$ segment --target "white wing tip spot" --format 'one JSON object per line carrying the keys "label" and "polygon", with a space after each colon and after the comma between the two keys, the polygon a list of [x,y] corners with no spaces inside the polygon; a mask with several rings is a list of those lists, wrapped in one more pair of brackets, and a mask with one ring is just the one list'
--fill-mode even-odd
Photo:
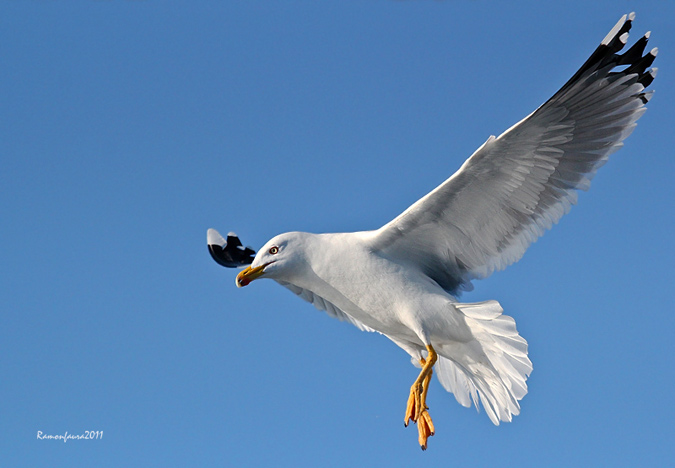
{"label": "white wing tip spot", "polygon": [[613,39],[625,22],[627,17],[627,15],[623,15],[619,21],[618,22],[601,42],[602,45],[608,45],[611,40]]}

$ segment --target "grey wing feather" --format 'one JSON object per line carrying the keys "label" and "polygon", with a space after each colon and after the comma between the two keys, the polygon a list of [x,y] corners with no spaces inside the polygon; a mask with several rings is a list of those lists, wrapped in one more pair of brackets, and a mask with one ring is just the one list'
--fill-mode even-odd
{"label": "grey wing feather", "polygon": [[647,71],[656,56],[657,48],[643,55],[649,36],[649,32],[623,54],[617,54],[625,45],[634,15],[624,16],[581,68],[554,96],[527,117],[496,138],[492,136],[471,156],[455,174],[392,221],[374,233],[371,248],[399,261],[416,266],[450,292],[454,293],[471,288],[470,280],[485,277],[519,260],[529,245],[561,218],[577,200],[576,190],[587,190],[596,171],[632,132],[652,93],[644,90],[655,78],[656,68]]}
{"label": "grey wing feather", "polygon": [[352,324],[362,331],[374,332],[377,331],[367,326],[358,320],[355,319],[334,305],[330,302],[308,290],[283,281],[276,281],[303,299],[311,303],[319,310],[324,311],[330,316]]}

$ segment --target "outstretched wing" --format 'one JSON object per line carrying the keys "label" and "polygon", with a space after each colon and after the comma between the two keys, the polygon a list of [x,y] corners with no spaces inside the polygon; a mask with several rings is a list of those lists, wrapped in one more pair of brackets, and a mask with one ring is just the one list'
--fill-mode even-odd
{"label": "outstretched wing", "polygon": [[597,170],[631,133],[651,96],[645,89],[655,77],[656,67],[648,71],[657,53],[656,47],[643,56],[649,32],[623,54],[617,54],[625,45],[634,15],[624,15],[586,62],[556,94],[531,114],[498,137],[491,136],[463,165],[455,174],[392,221],[373,233],[371,248],[397,261],[416,266],[451,293],[471,288],[470,280],[482,278],[519,260],[529,245],[561,218],[576,201],[576,189],[589,189],[591,179]]}
{"label": "outstretched wing", "polygon": [[209,252],[214,260],[221,265],[230,268],[239,268],[251,264],[255,255],[255,251],[249,247],[244,247],[236,234],[232,232],[228,233],[226,240],[214,229],[210,228],[207,232],[207,243]]}

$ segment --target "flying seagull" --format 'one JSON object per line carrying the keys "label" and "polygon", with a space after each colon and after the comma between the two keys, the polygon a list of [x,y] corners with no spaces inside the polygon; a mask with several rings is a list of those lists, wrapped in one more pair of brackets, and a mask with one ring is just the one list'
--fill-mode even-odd
{"label": "flying seagull", "polygon": [[[404,421],[417,423],[420,447],[424,450],[435,431],[425,400],[434,369],[441,384],[464,407],[481,404],[495,426],[520,412],[519,400],[527,393],[526,381],[532,370],[526,340],[518,334],[513,317],[506,316],[497,300],[462,304],[457,298],[462,290],[469,290],[473,279],[485,278],[519,260],[529,245],[561,218],[577,200],[577,190],[587,190],[596,171],[632,132],[653,92],[644,90],[653,82],[657,69],[649,69],[657,54],[656,47],[645,54],[649,32],[622,54],[634,16],[634,12],[621,18],[589,58],[566,84],[540,107],[498,137],[490,136],[455,174],[387,224],[374,231],[317,234],[293,232],[278,235],[265,244],[235,280],[239,288],[259,278],[271,278],[335,318],[351,323],[363,331],[378,331],[406,351],[421,371],[410,389]],[[249,263],[252,252],[242,250],[239,239],[231,233],[227,241],[211,228],[207,236],[210,251],[216,261],[228,267]]]}

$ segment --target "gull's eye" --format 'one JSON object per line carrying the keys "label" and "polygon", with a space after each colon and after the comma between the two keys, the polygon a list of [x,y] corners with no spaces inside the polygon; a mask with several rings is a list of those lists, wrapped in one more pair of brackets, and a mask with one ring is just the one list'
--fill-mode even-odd
{"label": "gull's eye", "polygon": [[274,246],[269,249],[269,253],[273,255],[277,254],[279,252],[279,248],[276,246]]}

